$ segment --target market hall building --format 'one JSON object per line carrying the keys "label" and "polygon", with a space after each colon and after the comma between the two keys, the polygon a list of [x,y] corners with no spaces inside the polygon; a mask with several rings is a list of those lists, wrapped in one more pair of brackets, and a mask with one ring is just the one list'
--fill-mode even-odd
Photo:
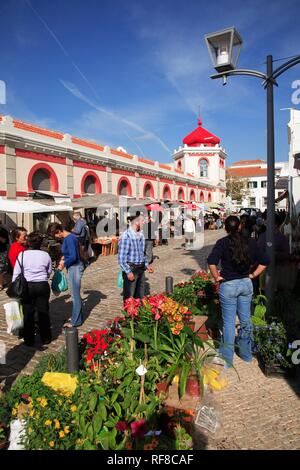
{"label": "market hall building", "polygon": [[[85,195],[105,193],[140,198],[151,198],[156,200],[189,201],[215,203],[222,203],[225,197],[225,171],[226,151],[221,147],[219,138],[202,127],[202,121],[198,120],[198,127],[183,139],[183,145],[173,152],[173,163],[166,164],[127,153],[123,148],[114,149],[107,146],[23,122],[8,116],[0,116],[0,197],[21,200],[30,200],[39,191],[63,197],[78,198]],[[26,217],[25,224],[29,230],[36,229],[33,225],[32,217]],[[20,224],[20,218],[9,215],[12,221]]]}

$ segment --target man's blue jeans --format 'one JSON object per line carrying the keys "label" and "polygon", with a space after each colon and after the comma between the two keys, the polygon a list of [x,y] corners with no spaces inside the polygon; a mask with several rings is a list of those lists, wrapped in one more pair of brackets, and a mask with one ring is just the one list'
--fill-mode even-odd
{"label": "man's blue jeans", "polygon": [[81,279],[84,269],[83,263],[81,261],[73,265],[68,268],[68,278],[70,286],[73,304],[72,308],[72,312],[71,323],[74,326],[79,326],[83,323],[82,312],[82,303],[80,291],[81,287]]}
{"label": "man's blue jeans", "polygon": [[242,278],[221,283],[219,293],[223,322],[223,336],[219,351],[222,357],[225,359],[228,366],[232,366],[235,346],[235,322],[237,313],[240,323],[239,335],[236,342],[237,350],[237,354],[245,361],[250,362],[252,359],[252,353],[251,349],[252,343],[251,304],[253,293],[253,286],[250,278]]}

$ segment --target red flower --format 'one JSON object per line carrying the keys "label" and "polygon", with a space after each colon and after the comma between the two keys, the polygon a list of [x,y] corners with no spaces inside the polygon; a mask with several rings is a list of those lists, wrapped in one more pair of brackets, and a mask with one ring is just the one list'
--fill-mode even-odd
{"label": "red flower", "polygon": [[138,316],[138,310],[141,304],[141,303],[140,299],[135,299],[132,297],[125,300],[124,308],[128,315],[130,317],[133,319]]}
{"label": "red flower", "polygon": [[119,421],[116,426],[115,429],[121,432],[124,432],[129,429],[127,423],[124,421]]}
{"label": "red flower", "polygon": [[141,438],[143,438],[147,431],[146,423],[144,419],[138,421],[136,421],[130,424],[131,429],[133,438],[134,437]]}

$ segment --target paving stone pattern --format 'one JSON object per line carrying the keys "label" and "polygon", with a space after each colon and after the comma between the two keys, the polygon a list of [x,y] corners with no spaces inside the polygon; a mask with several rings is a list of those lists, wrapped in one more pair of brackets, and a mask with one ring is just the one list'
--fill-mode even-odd
{"label": "paving stone pattern", "polygon": [[[249,364],[235,358],[236,372],[232,369],[225,372],[230,384],[226,389],[212,395],[213,404],[218,409],[220,426],[214,435],[207,435],[196,431],[196,449],[300,449],[300,389],[299,378],[288,382],[283,378],[266,378],[261,371],[255,359]],[[122,306],[121,290],[116,287],[118,268],[116,256],[101,257],[88,267],[84,274],[82,285],[82,296],[84,300],[85,323],[79,329],[80,336],[94,328],[98,328],[120,313]],[[24,346],[18,337],[7,335],[3,304],[9,300],[4,292],[0,292],[0,340],[6,344],[6,365],[0,365],[0,380],[6,379],[8,386],[21,373],[31,373],[44,353],[58,351],[64,346],[65,340],[62,328],[65,319],[70,318],[71,304],[68,293],[51,297],[51,316],[54,340],[45,350],[45,352]],[[199,268],[206,268],[206,258],[216,240],[225,234],[222,230],[205,233],[205,247],[198,251],[184,251],[181,240],[171,240],[168,246],[155,247],[154,252],[156,258],[154,262],[155,274],[146,274],[152,294],[162,292],[165,287],[165,276],[173,276],[175,283],[188,278]]]}

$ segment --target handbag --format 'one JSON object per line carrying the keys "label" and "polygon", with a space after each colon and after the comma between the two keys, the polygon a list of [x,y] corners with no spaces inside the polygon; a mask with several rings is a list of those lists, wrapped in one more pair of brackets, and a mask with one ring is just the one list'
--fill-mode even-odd
{"label": "handbag", "polygon": [[53,277],[51,287],[53,292],[58,293],[68,290],[68,285],[67,280],[65,275],[62,271],[58,270],[56,270]]}
{"label": "handbag", "polygon": [[26,279],[24,275],[24,271],[23,262],[24,252],[22,252],[21,260],[21,264],[20,262],[18,258],[17,257],[17,262],[19,263],[21,270],[20,274],[17,277],[10,285],[7,290],[6,293],[10,298],[21,300],[26,299],[28,296],[28,284]]}

